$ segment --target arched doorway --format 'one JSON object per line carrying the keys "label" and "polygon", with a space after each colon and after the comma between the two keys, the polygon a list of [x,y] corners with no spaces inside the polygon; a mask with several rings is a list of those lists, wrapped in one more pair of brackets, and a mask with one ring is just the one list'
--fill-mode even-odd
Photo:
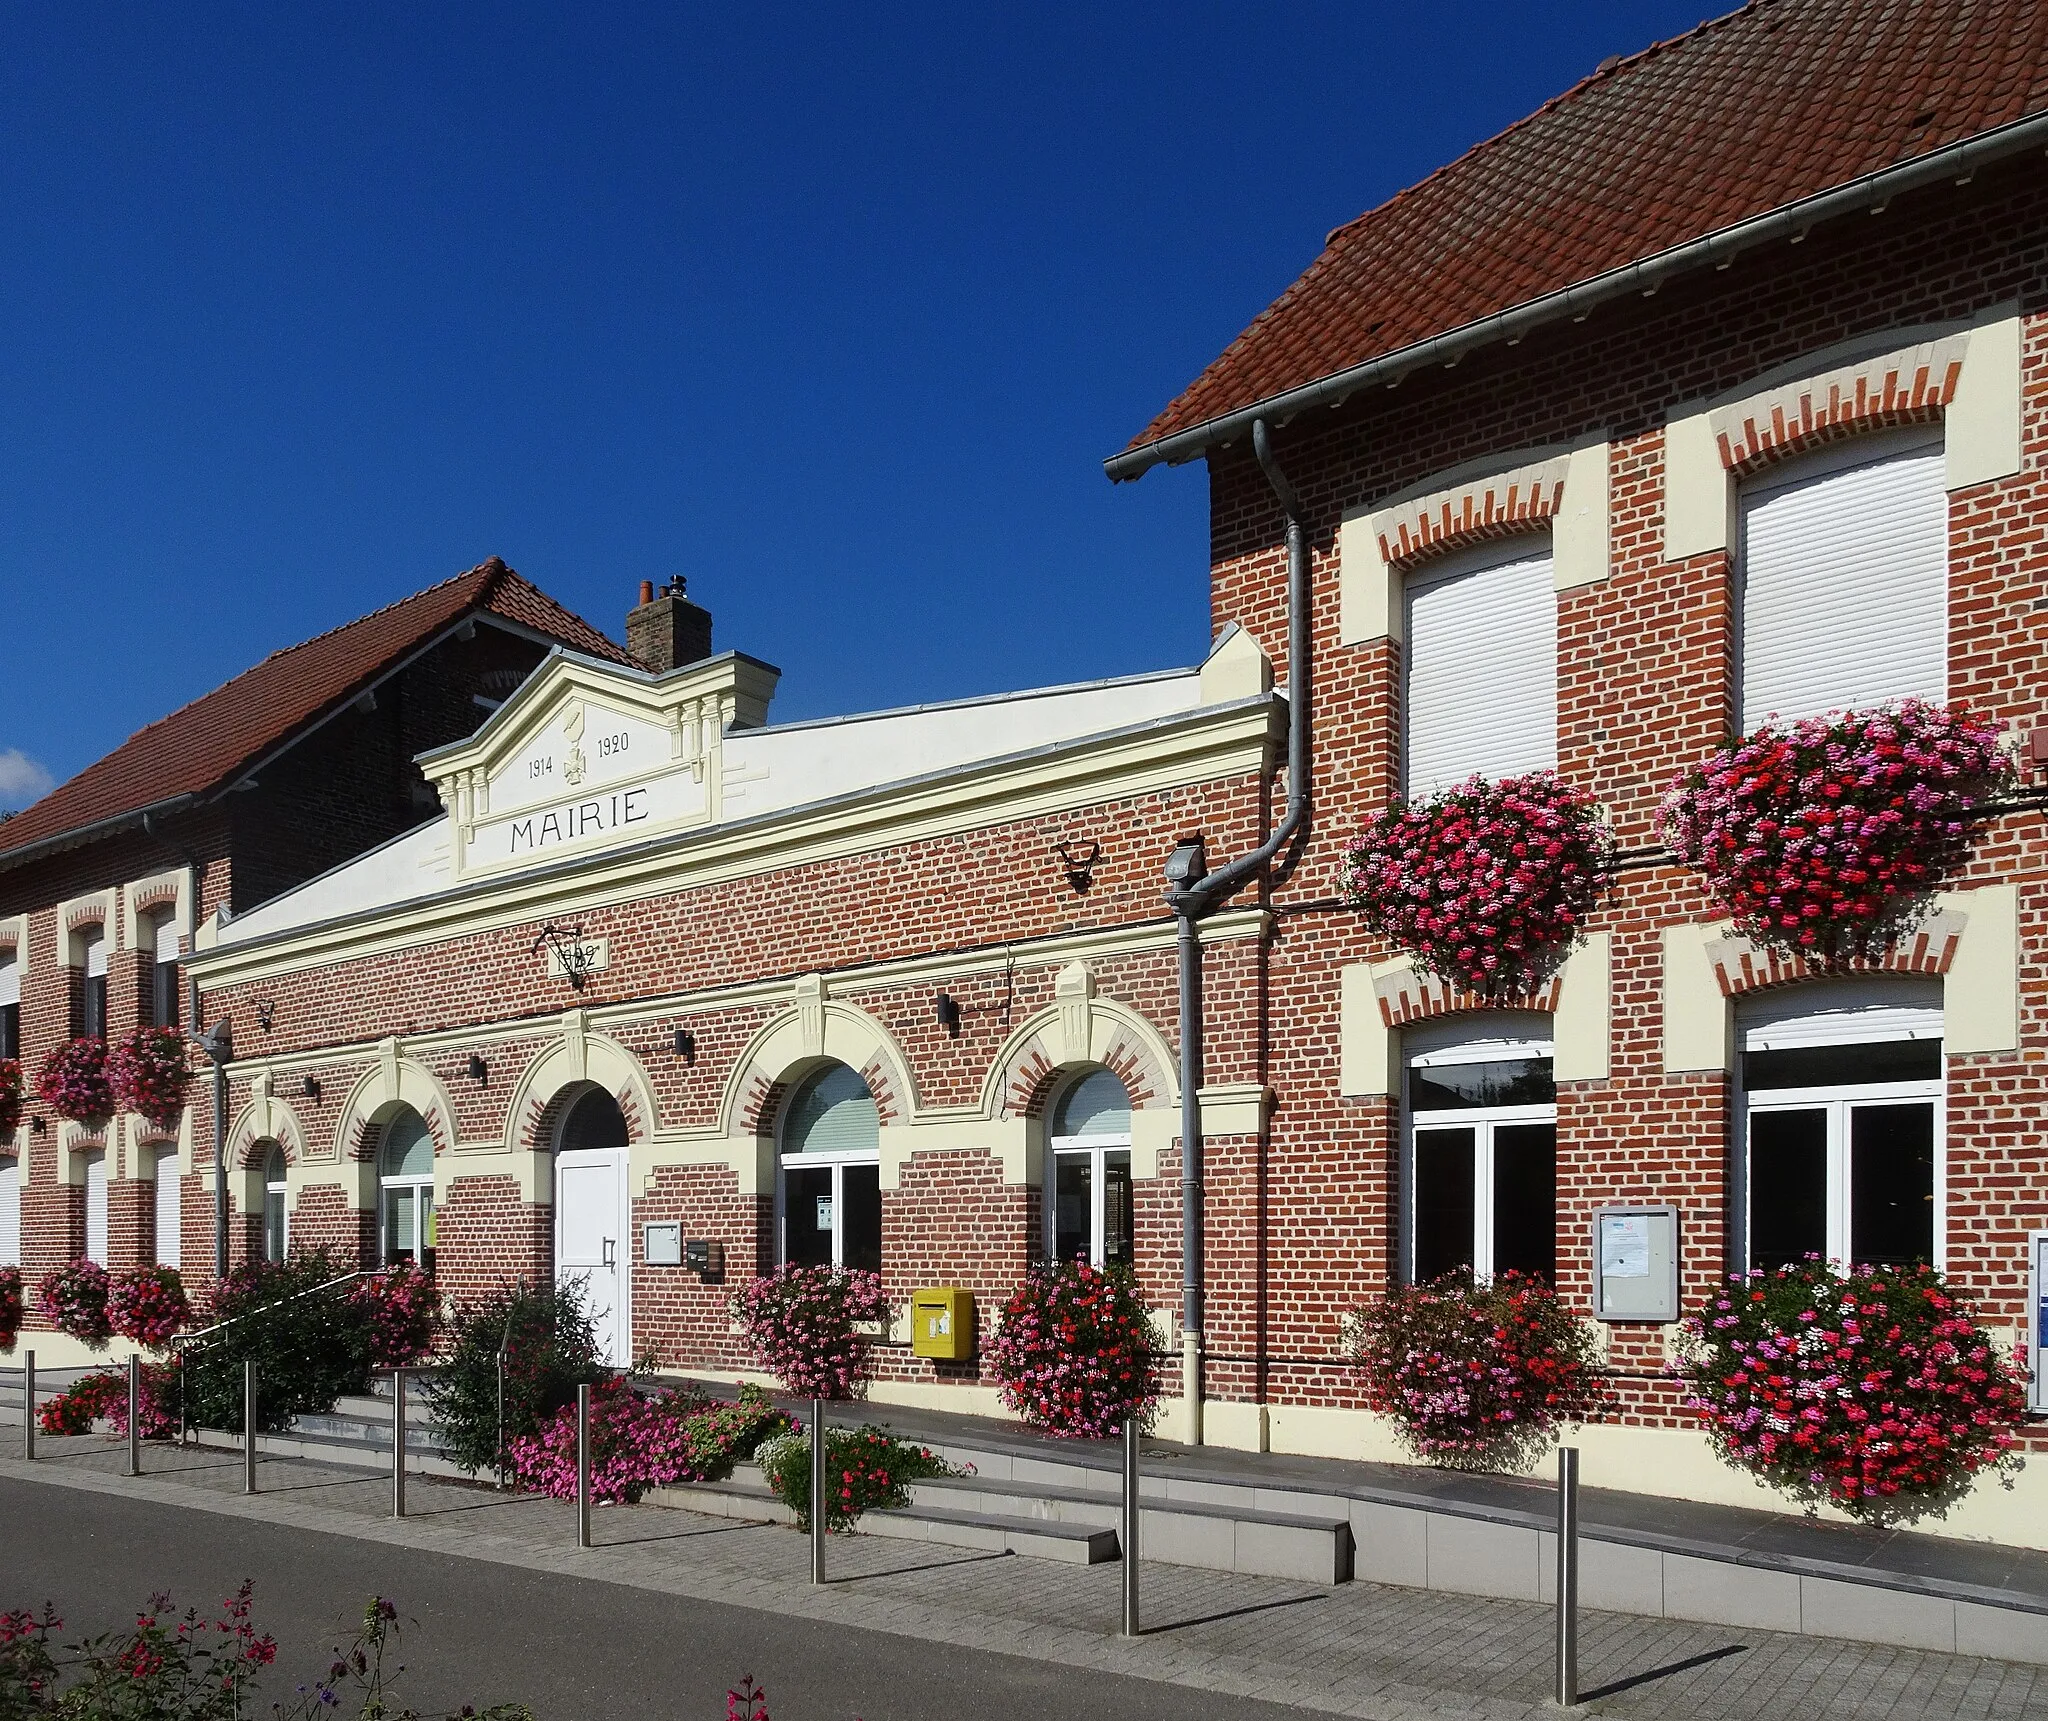
{"label": "arched doorway", "polygon": [[617,1098],[594,1083],[566,1097],[555,1133],[555,1269],[558,1286],[575,1286],[592,1317],[601,1357],[614,1368],[627,1365],[630,1342],[631,1213],[629,1127]]}

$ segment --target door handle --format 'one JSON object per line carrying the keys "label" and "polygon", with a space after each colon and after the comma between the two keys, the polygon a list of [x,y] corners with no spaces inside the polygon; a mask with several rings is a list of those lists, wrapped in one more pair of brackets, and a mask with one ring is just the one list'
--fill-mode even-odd
{"label": "door handle", "polygon": [[616,1256],[616,1240],[608,1237],[603,1240],[603,1266],[609,1269],[615,1269],[617,1265]]}

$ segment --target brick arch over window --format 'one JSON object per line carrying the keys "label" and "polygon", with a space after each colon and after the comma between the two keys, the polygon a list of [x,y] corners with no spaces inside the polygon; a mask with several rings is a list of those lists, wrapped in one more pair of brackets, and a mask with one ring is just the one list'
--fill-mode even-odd
{"label": "brick arch over window", "polygon": [[790,1089],[824,1062],[841,1062],[859,1074],[875,1099],[880,1122],[885,1126],[910,1120],[918,1104],[906,1054],[883,1022],[851,1004],[829,1002],[799,1004],[762,1025],[735,1064],[723,1097],[721,1113],[727,1135],[771,1136]]}
{"label": "brick arch over window", "polygon": [[522,1153],[553,1153],[562,1116],[573,1102],[595,1085],[612,1094],[625,1118],[630,1143],[651,1140],[657,1117],[650,1081],[637,1056],[609,1036],[573,1029],[533,1058],[515,1085],[507,1116],[507,1151]]}
{"label": "brick arch over window", "polygon": [[1548,1013],[1556,1011],[1563,984],[1561,972],[1553,975],[1544,985],[1529,993],[1501,998],[1490,998],[1458,988],[1437,977],[1407,967],[1378,977],[1374,984],[1382,1019],[1390,1029],[1449,1014],[1504,1009]]}
{"label": "brick arch over window", "polygon": [[343,1161],[374,1164],[383,1123],[403,1105],[415,1111],[423,1118],[438,1154],[453,1148],[456,1138],[453,1126],[454,1108],[442,1084],[427,1068],[407,1058],[387,1058],[364,1073],[345,1099],[337,1123],[336,1138]]}
{"label": "brick arch over window", "polygon": [[1969,916],[1957,910],[1943,909],[1930,914],[1920,925],[1899,939],[1878,958],[1854,960],[1825,971],[1799,959],[1767,949],[1734,932],[1708,947],[1707,954],[1723,996],[1732,997],[1820,977],[1824,974],[1902,974],[1935,977],[1945,976],[1954,962]]}
{"label": "brick arch over window", "polygon": [[1940,421],[1954,398],[1961,377],[1968,336],[1957,335],[1846,365],[1758,394],[1709,414],[1709,424],[1724,471],[1738,477],[1844,438],[1911,423]]}
{"label": "brick arch over window", "polygon": [[1139,1013],[1115,1001],[1089,997],[1050,1007],[1022,1024],[999,1053],[984,1087],[983,1110],[991,1119],[1040,1118],[1061,1076],[1075,1068],[1094,1064],[1110,1069],[1125,1084],[1134,1109],[1145,1110],[1179,1105],[1175,1052],[1163,1034]]}
{"label": "brick arch over window", "polygon": [[1539,463],[1485,476],[1373,514],[1372,522],[1383,559],[1390,568],[1401,567],[1495,538],[1547,529],[1561,508],[1570,461],[1562,455]]}
{"label": "brick arch over window", "polygon": [[302,1165],[307,1159],[306,1136],[302,1123],[288,1104],[259,1090],[235,1117],[227,1136],[227,1162],[232,1169],[253,1170],[258,1164],[258,1149],[274,1141],[281,1147],[289,1165]]}

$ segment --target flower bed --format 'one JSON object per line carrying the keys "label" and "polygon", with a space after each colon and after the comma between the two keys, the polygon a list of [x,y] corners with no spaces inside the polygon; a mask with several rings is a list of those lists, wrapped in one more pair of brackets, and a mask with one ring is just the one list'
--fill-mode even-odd
{"label": "flower bed", "polygon": [[0,1058],[0,1137],[10,1136],[18,1126],[23,1115],[25,1080],[21,1064],[18,1058]]}
{"label": "flower bed", "polygon": [[59,1116],[73,1121],[96,1123],[110,1118],[116,1106],[107,1075],[107,1045],[97,1036],[82,1036],[62,1043],[51,1051],[38,1073],[36,1088],[39,1097]]}
{"label": "flower bed", "polygon": [[577,1383],[603,1380],[607,1372],[599,1362],[593,1325],[576,1284],[547,1279],[533,1285],[520,1280],[455,1307],[449,1326],[449,1342],[433,1387],[434,1417],[450,1457],[472,1473],[499,1465],[499,1358],[504,1360],[503,1432],[507,1440],[536,1435],[564,1406],[573,1403]]}
{"label": "flower bed", "polygon": [[1755,942],[1826,965],[1876,957],[1923,912],[1929,895],[1957,872],[1968,858],[1971,816],[1985,798],[2011,782],[2012,766],[1998,745],[2004,723],[1974,718],[1962,709],[1909,700],[1899,705],[1758,728],[1673,782],[1659,813],[1665,837],[1681,861],[1702,873],[1708,894]]}
{"label": "flower bed", "polygon": [[1149,1423],[1158,1402],[1157,1339],[1149,1311],[1129,1270],[1100,1270],[1083,1261],[1049,1261],[1036,1264],[1005,1304],[996,1333],[986,1347],[988,1364],[1000,1384],[1003,1401],[1034,1424],[1059,1436],[1111,1438],[1129,1417]]}
{"label": "flower bed", "polygon": [[1344,853],[1341,892],[1379,936],[1417,956],[1428,970],[1453,985],[1489,997],[1517,996],[1537,986],[1576,941],[1610,877],[1615,843],[1591,798],[1549,771],[1489,782],[1478,776],[1428,799],[1394,805],[1372,817]]}
{"label": "flower bed", "polygon": [[11,1267],[0,1267],[0,1353],[10,1352],[14,1349],[25,1312],[24,1284],[21,1269]]}
{"label": "flower bed", "polygon": [[106,1079],[112,1097],[119,1106],[165,1128],[174,1123],[182,1109],[190,1073],[185,1036],[177,1029],[144,1027],[129,1033],[106,1054]]}
{"label": "flower bed", "polygon": [[[590,1460],[592,1500],[602,1503],[634,1502],[649,1488],[687,1481],[716,1479],[730,1474],[733,1464],[790,1423],[757,1388],[743,1388],[738,1402],[710,1401],[682,1389],[643,1395],[624,1377],[600,1381],[591,1387]],[[576,1497],[576,1413],[574,1405],[564,1407],[535,1434],[507,1442],[508,1467],[517,1485],[559,1498]]]}
{"label": "flower bed", "polygon": [[1965,1491],[1979,1473],[2016,1470],[2013,1428],[2025,1415],[2024,1375],[2000,1356],[1968,1305],[1928,1266],[1849,1269],[1811,1260],[1764,1275],[1734,1276],[1704,1310],[1686,1319],[1688,1401],[1722,1457],[1810,1505],[1825,1500],[1856,1516],[1884,1523],[1939,1509]]}
{"label": "flower bed", "polygon": [[[970,1474],[971,1470],[948,1463],[926,1448],[896,1439],[869,1425],[851,1430],[826,1430],[826,1529],[847,1530],[865,1510],[899,1508],[910,1504],[909,1483],[924,1478]],[[764,1443],[755,1456],[775,1496],[796,1514],[800,1530],[810,1528],[811,1441],[808,1432],[792,1430]]]}
{"label": "flower bed", "polygon": [[368,1361],[373,1368],[395,1368],[412,1364],[429,1354],[440,1331],[441,1300],[435,1280],[412,1263],[402,1263],[374,1276],[357,1281],[348,1291],[349,1301],[359,1310],[368,1327]]}
{"label": "flower bed", "polygon": [[1592,1329],[1565,1309],[1542,1279],[1507,1271],[1485,1284],[1458,1273],[1419,1285],[1399,1286],[1350,1317],[1348,1348],[1363,1373],[1368,1405],[1393,1419],[1404,1442],[1421,1460],[1450,1467],[1518,1469],[1528,1464],[1559,1422],[1582,1421],[1598,1407],[1597,1352]]}
{"label": "flower bed", "polygon": [[190,1323],[192,1311],[177,1270],[166,1267],[149,1265],[111,1277],[106,1298],[106,1313],[112,1331],[150,1349],[162,1348]]}
{"label": "flower bed", "polygon": [[105,1345],[114,1333],[108,1310],[110,1282],[106,1269],[82,1256],[44,1276],[37,1286],[37,1303],[42,1314],[58,1331],[93,1346]]}
{"label": "flower bed", "polygon": [[751,1280],[734,1291],[729,1304],[755,1357],[794,1395],[847,1401],[863,1392],[874,1371],[867,1336],[858,1329],[862,1323],[886,1322],[890,1313],[879,1276],[869,1271],[784,1265],[773,1274]]}
{"label": "flower bed", "polygon": [[[45,1402],[39,1410],[39,1421],[44,1431],[58,1436],[90,1433],[96,1420],[108,1419],[113,1434],[125,1438],[128,1424],[128,1383],[125,1371],[109,1369],[82,1376],[61,1394]],[[178,1384],[175,1366],[144,1363],[139,1394],[144,1440],[174,1439],[178,1431],[177,1412]]]}

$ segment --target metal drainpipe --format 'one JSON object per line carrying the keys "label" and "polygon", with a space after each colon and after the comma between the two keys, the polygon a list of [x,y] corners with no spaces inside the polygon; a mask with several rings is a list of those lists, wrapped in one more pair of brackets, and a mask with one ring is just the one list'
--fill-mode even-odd
{"label": "metal drainpipe", "polygon": [[1202,973],[1199,921],[1224,903],[1277,856],[1303,826],[1309,807],[1310,582],[1306,532],[1300,499],[1273,456],[1265,419],[1252,425],[1255,456],[1286,517],[1289,618],[1287,804],[1281,820],[1263,844],[1213,873],[1207,873],[1197,844],[1191,867],[1170,877],[1169,906],[1179,918],[1178,936],[1182,1115],[1183,1390],[1191,1444],[1202,1443],[1202,1336],[1204,1316],[1203,1140],[1200,1111],[1203,1030]]}

